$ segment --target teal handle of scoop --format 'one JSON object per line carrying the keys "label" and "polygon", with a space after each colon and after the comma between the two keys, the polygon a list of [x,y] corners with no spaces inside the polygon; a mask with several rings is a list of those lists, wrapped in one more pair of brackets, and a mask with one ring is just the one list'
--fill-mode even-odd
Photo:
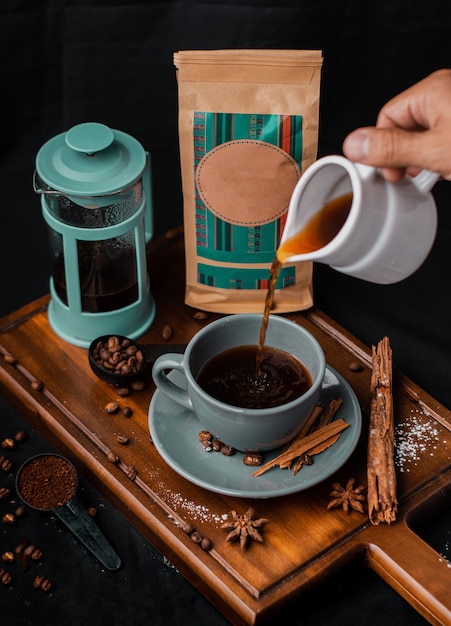
{"label": "teal handle of scoop", "polygon": [[108,570],[117,570],[121,564],[121,560],[86,510],[80,503],[76,496],[72,496],[70,500],[63,505],[53,509],[53,511],[60,519]]}

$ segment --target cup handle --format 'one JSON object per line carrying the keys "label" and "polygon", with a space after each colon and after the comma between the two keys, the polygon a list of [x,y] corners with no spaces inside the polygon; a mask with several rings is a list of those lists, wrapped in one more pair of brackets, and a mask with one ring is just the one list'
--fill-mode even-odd
{"label": "cup handle", "polygon": [[168,370],[176,370],[185,376],[184,367],[184,354],[169,353],[159,357],[155,362],[152,369],[152,375],[154,382],[158,389],[168,397],[177,403],[193,412],[193,406],[187,390],[169,378],[168,374]]}
{"label": "cup handle", "polygon": [[430,191],[440,177],[440,174],[425,169],[411,179],[415,185],[422,193],[426,193]]}

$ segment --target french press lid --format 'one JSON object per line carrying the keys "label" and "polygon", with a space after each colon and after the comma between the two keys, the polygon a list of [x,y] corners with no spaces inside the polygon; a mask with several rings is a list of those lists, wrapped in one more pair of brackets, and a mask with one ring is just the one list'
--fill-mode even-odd
{"label": "french press lid", "polygon": [[53,190],[76,196],[101,196],[113,194],[134,184],[143,174],[146,164],[146,153],[140,143],[131,136],[121,131],[111,129],[102,123],[88,122],[74,126],[68,131],[55,136],[44,144],[39,151],[36,158],[36,169],[40,180]]}

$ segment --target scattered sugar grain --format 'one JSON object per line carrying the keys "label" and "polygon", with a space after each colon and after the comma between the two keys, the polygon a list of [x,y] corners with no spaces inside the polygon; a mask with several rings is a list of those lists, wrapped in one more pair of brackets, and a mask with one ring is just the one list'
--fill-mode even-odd
{"label": "scattered sugar grain", "polygon": [[179,571],[173,563],[163,555],[163,564],[171,569],[172,569],[178,573]]}
{"label": "scattered sugar grain", "polygon": [[176,512],[183,511],[189,514],[192,521],[201,521],[209,523],[218,523],[224,521],[224,516],[213,512],[205,505],[201,504],[197,504],[183,496],[181,493],[176,493],[166,488],[162,482],[159,485],[161,496],[170,507]]}
{"label": "scattered sugar grain", "polygon": [[[416,465],[421,459],[424,454],[434,455],[434,451],[440,446],[442,448],[448,444],[446,440],[440,441],[438,428],[436,423],[431,416],[421,409],[411,409],[410,414],[405,419],[396,426],[395,433],[395,463],[401,472],[410,472],[410,465]],[[426,422],[423,417],[430,417]]]}

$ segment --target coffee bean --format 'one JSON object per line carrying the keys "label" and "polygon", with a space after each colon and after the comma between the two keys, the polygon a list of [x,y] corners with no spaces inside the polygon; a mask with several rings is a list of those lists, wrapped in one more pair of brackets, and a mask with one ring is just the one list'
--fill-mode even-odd
{"label": "coffee bean", "polygon": [[165,341],[167,341],[171,339],[173,335],[173,330],[171,326],[167,324],[163,327],[162,336]]}
{"label": "coffee bean", "polygon": [[31,560],[36,561],[40,560],[41,559],[43,555],[42,551],[38,548],[36,548],[31,555]]}
{"label": "coffee bean", "polygon": [[87,511],[90,517],[94,518],[97,514],[97,510],[96,508],[91,506],[91,507],[88,508]]}
{"label": "coffee bean", "polygon": [[194,319],[202,321],[208,319],[209,315],[206,312],[202,311],[196,311],[193,316],[194,318]]}
{"label": "coffee bean", "polygon": [[225,445],[221,448],[220,453],[226,456],[230,456],[234,455],[235,451],[231,446]]}
{"label": "coffee bean", "polygon": [[13,449],[15,445],[15,442],[13,438],[9,437],[7,437],[1,442],[1,446],[5,449]]}
{"label": "coffee bean", "polygon": [[212,543],[210,539],[206,537],[203,537],[200,544],[202,549],[206,551],[207,551],[211,550],[212,546]]}
{"label": "coffee bean", "polygon": [[0,568],[0,581],[3,585],[7,585],[11,584],[12,580],[12,575],[7,571],[2,568]]}
{"label": "coffee bean", "polygon": [[118,361],[115,366],[115,370],[120,373],[127,375],[133,372],[132,371],[132,370],[125,359]]}
{"label": "coffee bean", "polygon": [[15,555],[14,553],[10,551],[7,551],[3,553],[1,557],[1,560],[6,563],[13,563],[15,560]]}
{"label": "coffee bean", "polygon": [[108,451],[107,456],[108,461],[114,464],[117,464],[119,461],[119,457],[111,451]]}
{"label": "coffee bean", "polygon": [[52,588],[52,584],[48,579],[44,579],[41,584],[40,586],[43,591],[45,592],[49,592],[51,589]]}
{"label": "coffee bean", "polygon": [[164,235],[167,240],[172,240],[181,237],[181,232],[179,227],[178,227],[167,230]]}
{"label": "coffee bean", "polygon": [[24,539],[19,545],[14,548],[14,554],[19,557],[21,559],[24,570],[28,570],[28,557],[24,554],[25,550],[25,549],[28,545],[28,539]]}
{"label": "coffee bean", "polygon": [[3,515],[2,520],[4,524],[8,525],[12,525],[15,523],[16,519],[14,514],[10,513],[7,513]]}
{"label": "coffee bean", "polygon": [[0,468],[5,472],[9,472],[12,468],[12,464],[11,460],[6,457],[2,455],[0,455]]}
{"label": "coffee bean", "polygon": [[301,459],[302,457],[302,462],[306,465],[312,465],[313,463],[313,457],[307,453],[303,453]]}
{"label": "coffee bean", "polygon": [[37,547],[33,544],[29,544],[24,550],[24,552],[25,556],[30,557],[36,548]]}
{"label": "coffee bean", "polygon": [[107,346],[108,350],[113,351],[118,348],[119,345],[119,341],[118,337],[114,336],[110,336],[107,341]]}
{"label": "coffee bean", "polygon": [[129,438],[125,435],[120,435],[122,434],[118,435],[117,436],[117,440],[121,445],[125,445],[129,443]]}
{"label": "coffee bean", "polygon": [[18,546],[17,545],[14,551],[16,555],[21,555],[23,554],[25,549],[28,545],[29,543],[28,539],[24,539]]}
{"label": "coffee bean", "polygon": [[207,452],[211,452],[213,450],[212,443],[210,440],[202,440],[201,443],[203,450]]}
{"label": "coffee bean", "polygon": [[27,511],[25,507],[26,506],[20,505],[16,508],[15,513],[16,517],[22,517],[26,515]]}
{"label": "coffee bean", "polygon": [[118,395],[121,397],[127,397],[130,393],[130,389],[127,387],[122,387],[117,390]]}
{"label": "coffee bean", "polygon": [[219,440],[220,439],[215,438],[212,442],[212,447],[213,451],[218,452],[220,452],[223,447],[224,447],[224,443]]}
{"label": "coffee bean", "polygon": [[131,481],[135,480],[137,473],[137,472],[136,468],[132,465],[127,468],[127,476]]}
{"label": "coffee bean", "polygon": [[258,466],[262,464],[263,460],[263,455],[259,453],[247,453],[243,455],[243,462],[245,465],[252,466]]}
{"label": "coffee bean", "polygon": [[43,387],[43,383],[40,381],[36,379],[32,381],[31,386],[33,390],[37,391],[41,391]]}
{"label": "coffee bean", "polygon": [[194,542],[198,544],[201,543],[201,542],[203,538],[201,534],[199,532],[195,531],[191,534],[191,538],[193,541]]}
{"label": "coffee bean", "polygon": [[9,488],[5,487],[1,487],[0,490],[0,499],[4,499],[8,498],[11,494],[11,490]]}
{"label": "coffee bean", "polygon": [[122,410],[124,416],[128,418],[132,416],[133,412],[131,408],[127,406],[125,408],[124,406],[123,412]]}
{"label": "coffee bean", "polygon": [[187,522],[183,525],[183,527],[182,528],[185,533],[189,535],[190,535],[194,532],[195,528],[194,527],[191,523]]}
{"label": "coffee bean", "polygon": [[15,441],[19,443],[24,441],[27,437],[27,434],[25,430],[19,430],[15,435],[14,437]]}
{"label": "coffee bean", "polygon": [[353,372],[360,372],[364,370],[363,366],[359,363],[355,361],[353,361],[348,365],[348,369]]}
{"label": "coffee bean", "polygon": [[199,441],[210,440],[212,439],[212,436],[210,432],[206,430],[205,430],[198,432],[198,437]]}
{"label": "coffee bean", "polygon": [[140,391],[144,390],[146,386],[146,382],[144,381],[133,381],[130,385],[131,389],[135,391]]}
{"label": "coffee bean", "polygon": [[107,403],[106,407],[105,405],[105,410],[108,414],[112,414],[116,412],[117,412],[119,407],[117,403],[112,401],[112,402]]}
{"label": "coffee bean", "polygon": [[141,349],[139,349],[135,354],[137,360],[137,364],[138,362],[142,367],[142,365],[145,361],[145,356]]}

